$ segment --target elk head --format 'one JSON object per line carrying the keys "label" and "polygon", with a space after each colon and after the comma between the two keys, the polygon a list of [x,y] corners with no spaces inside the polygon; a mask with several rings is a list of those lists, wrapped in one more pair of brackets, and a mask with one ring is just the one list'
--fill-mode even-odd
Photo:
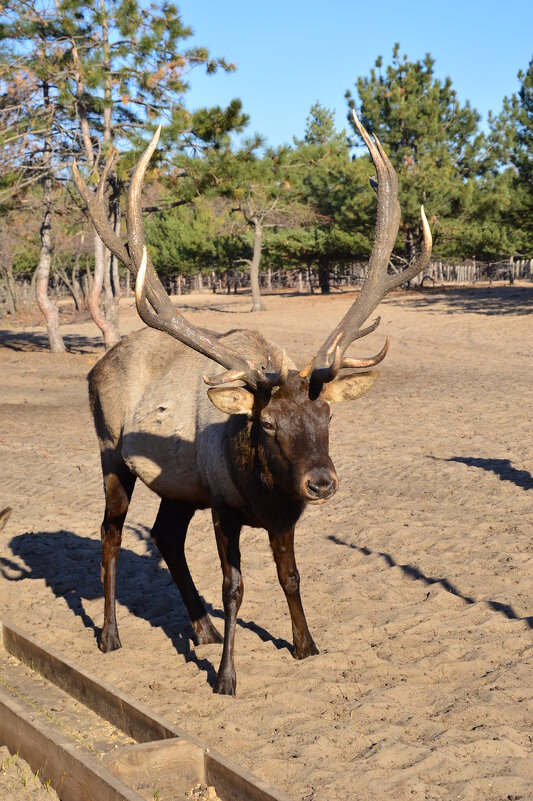
{"label": "elk head", "polygon": [[[355,123],[371,155],[377,174],[377,216],[375,237],[364,284],[354,303],[305,368],[300,371],[289,369],[286,354],[260,363],[231,347],[217,334],[191,325],[172,304],[158,277],[147,253],[142,223],[140,196],[146,169],[158,142],[160,128],[141,157],[130,182],[127,205],[127,247],[118,239],[106,215],[103,202],[105,185],[116,151],[108,159],[95,195],[88,189],[74,163],[73,172],[77,186],[88,207],[95,228],[106,245],[136,278],[136,302],[139,315],[147,325],[166,332],[224,367],[222,374],[204,377],[211,402],[226,414],[240,416],[247,421],[246,428],[264,462],[265,476],[285,488],[292,497],[309,502],[322,502],[336,492],[337,476],[328,452],[330,404],[338,401],[353,400],[368,392],[379,374],[367,371],[385,358],[388,348],[388,337],[380,354],[366,359],[345,357],[345,352],[351,343],[375,330],[380,321],[379,316],[370,326],[362,327],[386,294],[414,277],[428,264],[432,245],[431,233],[422,206],[421,211],[423,237],[420,253],[406,269],[393,275],[388,275],[388,266],[400,223],[397,176],[377,137],[372,140],[354,113]],[[365,370],[345,375],[342,370]],[[238,380],[245,386],[234,386]]]}

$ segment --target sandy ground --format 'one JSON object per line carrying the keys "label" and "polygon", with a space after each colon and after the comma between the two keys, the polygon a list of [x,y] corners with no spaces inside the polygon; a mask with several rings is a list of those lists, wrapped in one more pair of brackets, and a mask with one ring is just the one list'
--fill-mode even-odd
{"label": "sandy ground", "polygon": [[6,801],[59,801],[58,796],[49,786],[47,782],[42,783],[37,775],[33,773],[27,764],[16,755],[11,755],[6,747],[0,747],[0,798]]}
{"label": "sandy ground", "polygon": [[[103,505],[98,453],[87,402],[85,375],[102,350],[92,322],[64,327],[71,354],[55,357],[44,351],[43,329],[0,330],[0,505],[14,508],[1,536],[0,614],[150,706],[299,801],[344,801],[354,799],[513,801],[533,799],[533,531],[532,376],[533,288],[515,287],[395,295],[382,304],[382,327],[355,350],[362,356],[378,351],[387,333],[392,345],[375,388],[363,400],[335,406],[330,449],[340,477],[339,493],[325,506],[308,508],[297,530],[297,554],[308,621],[321,655],[299,662],[292,659],[290,621],[264,531],[245,529],[242,544],[245,591],[236,639],[237,699],[211,693],[221,646],[196,647],[179,594],[148,538],[158,499],[138,483],[124,532],[118,579],[118,617],[123,649],[103,656],[96,647],[104,609],[99,574],[99,530]],[[351,297],[269,297],[265,313],[249,316],[249,298],[205,295],[181,299],[193,323],[220,329],[255,325],[303,365],[348,307]],[[194,516],[187,544],[191,570],[218,627],[222,626],[221,578],[209,511]],[[141,327],[129,300],[121,312],[124,333]]]}

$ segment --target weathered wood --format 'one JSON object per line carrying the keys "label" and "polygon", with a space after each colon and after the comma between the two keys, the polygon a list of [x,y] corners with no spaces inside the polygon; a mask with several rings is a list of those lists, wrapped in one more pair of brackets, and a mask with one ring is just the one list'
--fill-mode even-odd
{"label": "weathered wood", "polygon": [[[63,801],[140,801],[140,796],[128,787],[121,796],[123,785],[116,776],[127,778],[127,765],[135,773],[154,769],[164,772],[181,762],[187,763],[187,774],[202,777],[198,781],[214,785],[222,801],[291,801],[289,797],[271,787],[182,729],[148,710],[144,705],[103,681],[97,679],[65,658],[52,648],[41,644],[14,625],[3,622],[1,626],[1,639],[4,649],[141,744],[126,746],[117,751],[117,759],[109,758],[108,769],[85,757],[79,759],[69,740],[56,735],[51,738],[47,727],[39,724],[33,734],[30,729],[35,722],[20,714],[20,703],[15,710],[11,701],[9,714],[0,702],[0,740],[20,754],[31,766],[51,782]],[[73,787],[78,788],[78,778],[91,788],[92,795],[85,795],[77,788],[78,795],[69,795],[54,784],[58,775],[66,785],[70,772],[74,771]],[[95,783],[101,780],[112,788],[116,795],[108,795]],[[29,745],[24,751],[16,745],[23,740]],[[15,731],[13,737],[7,740],[4,731]],[[86,777],[89,770],[96,775],[94,780]],[[47,773],[40,768],[51,763]],[[82,767],[75,765],[76,758]]]}
{"label": "weathered wood", "polygon": [[142,797],[114,776],[106,767],[95,761],[78,749],[70,738],[57,732],[45,723],[38,720],[33,712],[29,712],[17,701],[0,688],[0,742],[6,745],[11,754],[17,754],[27,762],[36,774],[37,770],[42,780],[48,780],[63,801],[142,801]]}
{"label": "weathered wood", "polygon": [[236,775],[233,763],[214,751],[207,749],[205,753],[205,784],[214,785],[218,796],[225,801],[290,801],[285,794],[274,790],[267,784],[257,779],[254,775],[241,767]]}
{"label": "weathered wood", "polygon": [[167,722],[107,683],[97,680],[49,647],[45,648],[30,638],[14,625],[2,623],[2,641],[5,649],[21,661],[40,673],[47,679],[137,741],[144,742],[175,737],[187,737],[186,733],[177,727],[171,727]]}
{"label": "weathered wood", "polygon": [[113,776],[134,789],[141,787],[157,786],[163,796],[169,791],[176,797],[185,795],[193,786],[206,783],[204,763],[204,749],[189,741],[175,739],[125,746],[109,753],[104,760],[107,768]]}

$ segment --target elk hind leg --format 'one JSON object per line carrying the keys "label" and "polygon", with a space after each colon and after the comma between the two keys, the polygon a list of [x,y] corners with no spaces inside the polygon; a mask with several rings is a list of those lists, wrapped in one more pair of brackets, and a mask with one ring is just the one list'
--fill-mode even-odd
{"label": "elk hind leg", "polygon": [[121,647],[116,620],[116,573],[118,556],[121,544],[123,524],[125,520],[135,483],[135,477],[130,471],[124,462],[120,461],[111,468],[104,467],[104,484],[106,503],[104,518],[101,528],[102,551],[101,574],[101,579],[104,586],[104,621],[99,646],[103,652],[115,651]]}
{"label": "elk hind leg", "polygon": [[189,524],[196,509],[192,505],[180,502],[162,499],[156,520],[151,533],[152,540],[163,557],[178,588],[189,615],[193,629],[199,644],[216,643],[222,642],[222,638],[212,622],[200,597],[189,570],[185,554],[185,540]]}

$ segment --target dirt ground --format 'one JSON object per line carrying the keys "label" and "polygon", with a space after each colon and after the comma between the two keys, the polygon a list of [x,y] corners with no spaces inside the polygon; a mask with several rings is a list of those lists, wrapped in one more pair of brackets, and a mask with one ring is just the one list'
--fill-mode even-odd
{"label": "dirt ground", "polygon": [[[118,576],[118,620],[123,649],[103,656],[96,647],[104,609],[99,573],[99,529],[103,507],[98,451],[87,402],[85,374],[103,351],[94,325],[87,321],[64,327],[70,354],[54,357],[45,351],[43,328],[0,329],[0,508],[10,505],[14,511],[0,535],[0,614],[213,746],[298,801],[362,801],[393,797],[397,801],[515,801],[533,799],[533,453],[531,436],[533,359],[533,287],[469,289],[454,288],[440,294],[395,294],[381,306],[381,328],[351,351],[365,356],[378,351],[387,333],[392,343],[375,388],[361,400],[334,407],[330,450],[340,478],[339,493],[324,506],[308,508],[297,529],[297,554],[306,614],[320,654],[299,663],[292,658],[290,620],[264,530],[245,529],[242,544],[245,591],[236,638],[237,699],[213,695],[212,687],[221,652],[220,645],[195,646],[184,607],[164,565],[150,544],[149,531],[157,510],[157,498],[138,482],[125,529]],[[281,345],[302,367],[348,307],[352,297],[266,297],[267,312],[250,316],[248,297],[201,295],[180,299],[192,322],[220,330],[253,325]],[[222,628],[221,575],[208,511],[196,514],[188,534],[190,569],[217,625]],[[124,301],[121,320],[124,334],[140,327],[132,301]]]}

